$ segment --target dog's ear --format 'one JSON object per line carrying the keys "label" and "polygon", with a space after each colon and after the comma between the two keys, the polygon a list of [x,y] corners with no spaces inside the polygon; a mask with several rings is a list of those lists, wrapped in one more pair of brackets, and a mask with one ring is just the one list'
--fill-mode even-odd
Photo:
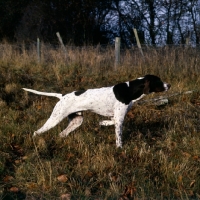
{"label": "dog's ear", "polygon": [[117,100],[125,104],[129,104],[131,100],[130,96],[129,89],[128,85],[125,83],[120,83],[118,84],[113,87],[113,91],[115,96]]}
{"label": "dog's ear", "polygon": [[149,86],[149,81],[147,79],[144,84],[143,94],[144,93],[145,94],[149,94],[150,89]]}

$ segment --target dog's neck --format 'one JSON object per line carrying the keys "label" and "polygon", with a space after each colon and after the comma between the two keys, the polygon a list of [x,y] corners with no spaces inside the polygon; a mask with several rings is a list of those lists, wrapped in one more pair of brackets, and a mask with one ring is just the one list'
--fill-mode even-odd
{"label": "dog's neck", "polygon": [[143,97],[143,95],[145,95],[149,93],[149,86],[148,82],[146,82],[145,78],[141,78],[139,79],[138,79],[124,83],[120,83],[116,85],[113,87],[113,91],[117,100],[121,102],[126,104],[126,105],[133,101],[135,101]]}

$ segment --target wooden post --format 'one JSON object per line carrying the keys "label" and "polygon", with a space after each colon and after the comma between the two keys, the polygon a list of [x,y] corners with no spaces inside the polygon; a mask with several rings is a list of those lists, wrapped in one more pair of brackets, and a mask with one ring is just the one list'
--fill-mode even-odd
{"label": "wooden post", "polygon": [[188,31],[188,36],[186,38],[186,46],[189,46],[190,42],[191,33],[192,32]]}
{"label": "wooden post", "polygon": [[134,30],[134,34],[136,38],[137,45],[141,53],[143,58],[144,58],[144,56],[141,46],[137,32],[137,31],[134,27],[133,32]]}
{"label": "wooden post", "polygon": [[65,47],[62,39],[59,32],[56,33],[56,34],[60,43],[63,50],[66,56],[67,51]]}
{"label": "wooden post", "polygon": [[39,64],[41,61],[41,47],[40,40],[41,39],[37,38],[37,59]]}
{"label": "wooden post", "polygon": [[115,70],[117,68],[120,63],[120,44],[121,40],[120,37],[116,37],[115,40]]}
{"label": "wooden post", "polygon": [[25,44],[23,40],[22,45],[22,53],[24,57],[26,53],[26,51]]}

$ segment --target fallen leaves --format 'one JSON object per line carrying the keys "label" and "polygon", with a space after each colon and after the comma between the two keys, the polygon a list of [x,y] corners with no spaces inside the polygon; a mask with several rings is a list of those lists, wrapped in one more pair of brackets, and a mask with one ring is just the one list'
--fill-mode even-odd
{"label": "fallen leaves", "polygon": [[[4,177],[3,180],[4,183],[9,183],[10,184],[14,179],[14,177],[9,175],[8,175]],[[19,191],[19,188],[15,186],[13,186],[9,188],[9,191],[15,193]]]}
{"label": "fallen leaves", "polygon": [[6,183],[11,181],[15,179],[14,178],[13,176],[6,175],[8,176],[6,176],[3,178],[3,182]]}
{"label": "fallen leaves", "polygon": [[32,190],[37,188],[38,186],[36,183],[32,182],[28,182],[26,185],[27,188]]}
{"label": "fallen leaves", "polygon": [[17,187],[11,187],[9,190],[9,191],[14,193],[19,192],[19,188]]}
{"label": "fallen leaves", "polygon": [[11,148],[15,153],[16,154],[20,156],[24,155],[24,151],[22,147],[20,145],[16,144],[11,144],[11,146],[10,144]]}
{"label": "fallen leaves", "polygon": [[200,156],[196,155],[194,155],[193,158],[194,160],[199,161],[200,161]]}
{"label": "fallen leaves", "polygon": [[70,200],[71,198],[71,194],[63,194],[60,196],[61,200]]}
{"label": "fallen leaves", "polygon": [[65,174],[58,176],[57,179],[58,181],[63,183],[67,182],[68,178]]}
{"label": "fallen leaves", "polygon": [[123,193],[122,198],[123,199],[127,199],[127,200],[134,196],[134,194],[135,194],[137,190],[135,186],[135,183],[133,182],[127,185],[126,186]]}
{"label": "fallen leaves", "polygon": [[187,158],[190,158],[191,156],[192,155],[186,152],[182,152],[183,156]]}

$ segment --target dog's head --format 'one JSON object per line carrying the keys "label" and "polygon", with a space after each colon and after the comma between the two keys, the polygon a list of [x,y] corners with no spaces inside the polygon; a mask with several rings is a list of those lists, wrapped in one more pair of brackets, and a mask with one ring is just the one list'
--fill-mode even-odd
{"label": "dog's head", "polygon": [[144,85],[145,85],[144,90],[144,94],[148,94],[153,92],[158,93],[156,92],[161,92],[169,90],[171,86],[170,84],[162,81],[161,80],[160,78],[154,75],[146,75],[143,77],[145,82]]}
{"label": "dog's head", "polygon": [[146,76],[124,83],[120,83],[114,86],[113,89],[114,94],[117,100],[123,103],[128,104],[133,100],[137,100],[139,98],[144,94],[148,94],[154,92],[160,92],[167,91],[171,86],[170,84],[163,82],[162,82],[160,78],[154,75],[146,75]]}

